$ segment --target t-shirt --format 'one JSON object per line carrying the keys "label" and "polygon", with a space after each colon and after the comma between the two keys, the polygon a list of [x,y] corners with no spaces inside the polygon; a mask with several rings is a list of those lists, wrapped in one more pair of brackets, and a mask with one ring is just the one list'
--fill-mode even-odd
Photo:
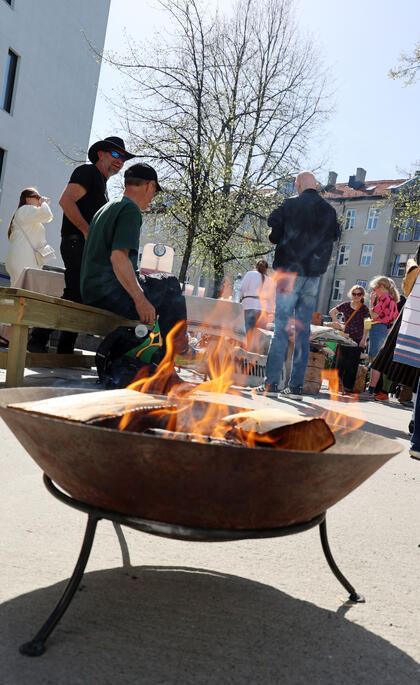
{"label": "t-shirt", "polygon": [[[349,323],[345,328],[345,332],[356,342],[360,342],[363,336],[364,330],[364,319],[369,318],[370,314],[368,307],[363,303],[354,315]],[[344,315],[344,322],[346,323],[355,311],[351,306],[350,300],[337,305],[336,309]]]}
{"label": "t-shirt", "polygon": [[119,196],[107,203],[97,212],[92,220],[84,248],[81,269],[81,289],[82,299],[84,303],[93,305],[120,286],[111,263],[111,254],[114,249],[129,249],[129,257],[135,271],[137,271],[138,253],[142,215],[137,205],[127,197]]}
{"label": "t-shirt", "polygon": [[243,280],[241,290],[242,305],[244,310],[252,309],[265,311],[270,313],[275,310],[274,297],[274,281],[267,275],[263,280],[260,272],[254,270],[246,273]]}
{"label": "t-shirt", "polygon": [[[94,164],[85,164],[76,168],[73,172],[68,183],[76,183],[82,186],[86,189],[86,194],[79,200],[76,203],[84,219],[90,224],[95,213],[109,200],[106,187],[106,178]],[[64,237],[71,235],[79,235],[84,238],[83,233],[63,214],[61,235]]]}

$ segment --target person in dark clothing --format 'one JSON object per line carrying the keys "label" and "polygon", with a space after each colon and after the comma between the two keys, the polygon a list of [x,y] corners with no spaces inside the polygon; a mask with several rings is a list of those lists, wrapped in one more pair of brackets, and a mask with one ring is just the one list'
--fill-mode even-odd
{"label": "person in dark clothing", "polygon": [[[96,212],[109,201],[106,184],[109,178],[120,171],[125,161],[136,156],[126,151],[123,139],[112,136],[95,143],[89,148],[88,157],[91,163],[81,165],[74,170],[66,187],[61,196],[59,203],[63,211],[60,249],[65,267],[65,286],[62,298],[76,302],[82,302],[80,291],[80,270],[85,241],[91,220]],[[37,329],[32,330],[27,349],[31,352],[46,352],[51,329]],[[72,353],[77,336],[77,333],[63,331],[60,335],[57,349],[58,353]]]}
{"label": "person in dark clothing", "polygon": [[289,386],[282,391],[281,395],[293,399],[301,399],[305,374],[309,356],[310,322],[315,309],[320,277],[327,269],[334,241],[339,238],[339,228],[336,212],[333,207],[320,196],[317,191],[318,185],[313,174],[307,171],[298,174],[296,181],[298,196],[286,199],[268,218],[268,225],[272,228],[269,239],[276,246],[273,264],[275,271],[273,278],[276,282],[276,297],[275,328],[267,359],[265,383],[256,390],[257,394],[275,396],[279,393],[278,386],[287,351],[289,336],[289,322],[294,313],[295,320],[294,348]]}

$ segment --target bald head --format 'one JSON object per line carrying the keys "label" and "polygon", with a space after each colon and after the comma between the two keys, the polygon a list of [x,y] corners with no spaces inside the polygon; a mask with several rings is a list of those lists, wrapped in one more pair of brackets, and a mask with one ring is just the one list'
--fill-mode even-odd
{"label": "bald head", "polygon": [[304,191],[308,189],[312,189],[317,190],[318,184],[312,172],[308,171],[301,171],[296,177],[296,186],[298,194],[300,194]]}

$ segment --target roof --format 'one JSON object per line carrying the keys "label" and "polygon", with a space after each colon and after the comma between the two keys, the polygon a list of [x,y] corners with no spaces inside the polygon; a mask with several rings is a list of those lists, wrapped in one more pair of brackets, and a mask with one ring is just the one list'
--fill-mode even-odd
{"label": "roof", "polygon": [[381,180],[365,181],[364,185],[359,189],[355,189],[344,183],[337,183],[334,188],[327,191],[321,191],[324,198],[330,200],[359,199],[370,197],[375,197],[387,195],[391,193],[392,189],[406,182],[408,179],[393,179],[391,180]]}

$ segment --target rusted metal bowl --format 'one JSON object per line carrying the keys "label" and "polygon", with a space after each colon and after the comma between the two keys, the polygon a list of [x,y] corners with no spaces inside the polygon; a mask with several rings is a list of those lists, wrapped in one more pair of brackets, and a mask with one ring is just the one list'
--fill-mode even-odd
{"label": "rusted metal bowl", "polygon": [[0,391],[0,415],[37,464],[56,484],[74,498],[90,505],[142,518],[194,527],[236,529],[256,529],[280,527],[308,521],[326,510],[353,490],[402,449],[398,442],[362,431],[336,435],[336,444],[323,452],[307,452],[261,448],[232,447],[169,440],[158,437],[125,432],[43,416],[8,408],[9,403],[37,400],[84,391],[79,389],[43,388],[19,388]]}

